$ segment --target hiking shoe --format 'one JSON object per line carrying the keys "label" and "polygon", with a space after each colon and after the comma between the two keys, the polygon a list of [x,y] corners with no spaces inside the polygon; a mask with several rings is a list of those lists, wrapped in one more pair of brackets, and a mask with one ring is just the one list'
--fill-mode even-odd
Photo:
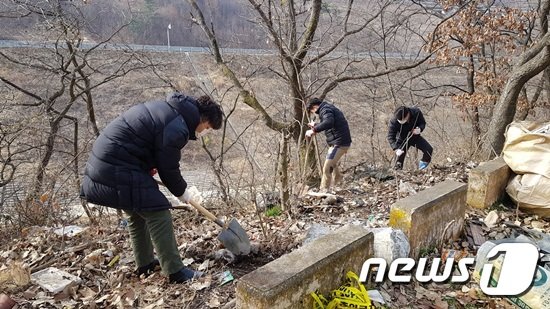
{"label": "hiking shoe", "polygon": [[427,168],[429,164],[429,162],[420,161],[419,164],[419,170],[423,170]]}
{"label": "hiking shoe", "polygon": [[138,277],[142,275],[142,273],[146,277],[150,275],[156,270],[157,266],[160,266],[160,264],[159,260],[155,259],[150,264],[140,267],[135,271],[135,273]]}
{"label": "hiking shoe", "polygon": [[205,274],[204,273],[199,271],[194,271],[191,269],[184,267],[179,271],[175,273],[169,275],[169,282],[172,283],[183,283],[192,279],[196,279],[201,277]]}

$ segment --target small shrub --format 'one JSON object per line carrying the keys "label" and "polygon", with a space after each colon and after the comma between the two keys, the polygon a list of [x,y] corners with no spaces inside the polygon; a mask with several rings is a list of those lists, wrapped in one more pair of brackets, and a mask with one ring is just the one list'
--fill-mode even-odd
{"label": "small shrub", "polygon": [[276,217],[282,214],[282,210],[280,206],[279,205],[275,205],[271,207],[270,207],[266,210],[265,215],[268,217]]}

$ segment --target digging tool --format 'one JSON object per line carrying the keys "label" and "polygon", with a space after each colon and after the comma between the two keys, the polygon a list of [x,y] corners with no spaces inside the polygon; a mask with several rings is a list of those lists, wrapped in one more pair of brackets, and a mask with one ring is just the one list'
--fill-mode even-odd
{"label": "digging tool", "polygon": [[[224,246],[235,255],[248,255],[250,252],[250,241],[246,232],[238,222],[236,219],[232,218],[229,223],[225,223],[209,211],[202,206],[201,206],[199,202],[191,201],[189,204],[199,211],[203,215],[215,223],[223,229],[217,237]],[[157,180],[158,185],[166,186],[163,183]]]}

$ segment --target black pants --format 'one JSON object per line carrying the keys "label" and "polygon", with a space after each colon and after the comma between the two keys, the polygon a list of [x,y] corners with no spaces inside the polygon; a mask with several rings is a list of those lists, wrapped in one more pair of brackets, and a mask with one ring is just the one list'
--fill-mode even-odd
{"label": "black pants", "polygon": [[415,147],[423,152],[423,155],[421,161],[430,162],[432,157],[433,149],[429,142],[425,140],[421,135],[415,135],[410,138],[405,146],[401,143],[399,149],[401,149],[405,152],[397,158],[397,164],[403,166],[404,159],[405,159],[408,148],[412,146]]}

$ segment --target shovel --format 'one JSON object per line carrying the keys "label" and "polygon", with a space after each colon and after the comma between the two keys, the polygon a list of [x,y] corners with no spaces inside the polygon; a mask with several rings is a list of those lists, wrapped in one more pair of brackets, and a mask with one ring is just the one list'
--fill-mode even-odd
{"label": "shovel", "polygon": [[[199,211],[199,212],[222,228],[221,232],[217,237],[224,246],[235,255],[248,255],[250,252],[250,241],[245,231],[235,218],[231,219],[228,224],[225,223],[209,211],[203,207],[197,202],[191,201],[189,204]],[[165,186],[161,181],[157,181],[161,185]]]}

